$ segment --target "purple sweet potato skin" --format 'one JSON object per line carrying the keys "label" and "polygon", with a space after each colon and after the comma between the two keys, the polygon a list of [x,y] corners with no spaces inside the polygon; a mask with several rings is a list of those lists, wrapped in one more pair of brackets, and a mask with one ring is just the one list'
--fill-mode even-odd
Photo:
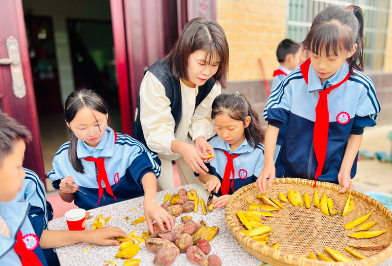
{"label": "purple sweet potato skin", "polygon": [[222,262],[220,258],[217,255],[213,254],[214,255],[210,255],[207,260],[208,260],[209,266],[222,266]]}
{"label": "purple sweet potato skin", "polygon": [[182,195],[181,197],[180,195],[180,200],[175,204],[179,205],[182,205],[186,202],[188,201],[188,195]]}
{"label": "purple sweet potato skin", "polygon": [[188,201],[184,203],[183,206],[183,213],[189,213],[193,211],[195,207],[195,206],[194,202]]}
{"label": "purple sweet potato skin", "polygon": [[207,257],[199,248],[195,246],[192,246],[188,248],[186,254],[189,261],[195,264],[202,266],[207,266],[208,264]]}
{"label": "purple sweet potato skin", "polygon": [[183,224],[181,224],[175,227],[176,232],[177,231],[181,233],[181,234],[184,233],[185,225]]}
{"label": "purple sweet potato skin", "polygon": [[158,238],[150,238],[152,237],[145,239],[145,244],[148,250],[153,253],[155,254],[160,250],[164,248],[175,248],[179,254],[180,252],[180,251],[177,246],[173,243],[166,239]]}
{"label": "purple sweet potato skin", "polygon": [[196,224],[193,222],[187,222],[184,227],[184,231],[182,232],[192,235],[198,230]]}
{"label": "purple sweet potato skin", "polygon": [[168,202],[164,203],[160,206],[165,209],[170,206],[172,205]]}
{"label": "purple sweet potato skin", "polygon": [[206,255],[210,253],[211,249],[211,247],[208,241],[202,238],[202,240],[201,238],[199,242],[198,241],[197,247],[201,249]]}
{"label": "purple sweet potato skin", "polygon": [[183,208],[182,205],[181,205],[175,204],[177,205],[172,205],[167,208],[166,209],[166,210],[169,214],[174,216],[177,217],[183,212]]}
{"label": "purple sweet potato skin", "polygon": [[153,264],[159,266],[169,266],[173,264],[178,254],[177,250],[174,248],[161,248],[156,254],[154,258]]}
{"label": "purple sweet potato skin", "polygon": [[178,195],[183,196],[187,195],[187,193],[186,189],[180,189],[178,193]]}
{"label": "purple sweet potato skin", "polygon": [[187,249],[191,246],[193,245],[193,240],[192,236],[186,233],[182,234],[181,234],[179,238],[175,241],[175,243],[180,250],[181,253],[186,253]]}
{"label": "purple sweet potato skin", "polygon": [[172,242],[176,241],[176,239],[180,236],[180,232],[176,230],[165,230],[167,231],[163,231],[158,234],[160,238],[166,239]]}

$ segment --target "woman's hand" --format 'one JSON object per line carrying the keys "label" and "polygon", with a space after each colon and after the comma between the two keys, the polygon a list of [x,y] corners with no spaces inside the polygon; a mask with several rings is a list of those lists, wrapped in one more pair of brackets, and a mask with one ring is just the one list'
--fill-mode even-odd
{"label": "woman's hand", "polygon": [[268,187],[271,187],[273,183],[273,181],[275,177],[276,171],[274,163],[268,163],[266,164],[265,164],[263,169],[260,174],[256,182],[256,184],[258,188],[261,193],[265,191],[266,191],[266,182],[267,178],[269,178],[268,185]]}
{"label": "woman's hand", "polygon": [[145,199],[144,204],[144,212],[145,216],[148,226],[150,232],[154,234],[153,225],[152,226],[154,219],[161,230],[171,230],[173,227],[175,222],[173,218],[169,213],[156,203],[156,200],[152,200],[146,201]]}
{"label": "woman's hand", "polygon": [[111,238],[115,238],[120,237],[127,238],[127,236],[124,231],[117,227],[108,226],[100,229],[92,230],[85,230],[87,231],[84,231],[89,233],[85,240],[84,238],[82,242],[89,242],[100,245],[106,245],[119,246],[121,243],[118,241]]}
{"label": "woman's hand", "polygon": [[215,176],[211,175],[209,178],[209,179],[205,184],[206,189],[207,189],[210,193],[213,189],[215,194],[218,193],[219,190],[221,186],[221,183],[219,179]]}
{"label": "woman's hand", "polygon": [[[74,183],[74,178],[71,176],[67,176],[69,177],[62,178],[60,184],[60,191],[64,193],[75,193],[78,189],[79,188],[77,184],[69,185],[70,184]],[[69,184],[65,183],[68,182]]]}
{"label": "woman's hand", "polygon": [[213,147],[208,143],[204,136],[199,136],[199,137],[195,139],[194,144],[195,142],[195,147],[202,153],[205,155],[214,155],[210,158],[202,160],[205,162],[209,162],[213,160],[215,156]]}
{"label": "woman's hand", "polygon": [[176,147],[174,149],[172,148],[173,152],[177,152],[181,154],[183,157],[186,163],[190,168],[192,171],[202,175],[207,174],[208,170],[207,166],[204,164],[203,160],[207,160],[209,158],[208,157],[196,148],[193,145],[182,142],[176,141],[178,140],[173,140],[172,142],[172,146]]}
{"label": "woman's hand", "polygon": [[218,208],[225,207],[227,204],[229,200],[232,195],[224,195],[220,197],[219,197],[213,201],[214,208]]}
{"label": "woman's hand", "polygon": [[338,178],[339,184],[342,188],[337,192],[342,193],[344,193],[349,189],[353,190],[354,188],[352,181],[351,176],[349,172],[341,172],[338,174]]}

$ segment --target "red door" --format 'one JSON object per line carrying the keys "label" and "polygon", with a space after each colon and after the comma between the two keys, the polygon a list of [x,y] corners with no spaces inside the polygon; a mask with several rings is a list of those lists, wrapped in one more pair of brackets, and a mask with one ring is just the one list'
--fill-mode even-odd
{"label": "red door", "polygon": [[[1,0],[0,17],[0,59],[4,59],[9,58],[7,47],[7,38],[11,42],[17,41],[18,45],[13,44],[12,48],[19,47],[20,65],[13,65],[14,76],[11,72],[11,66],[8,64],[4,65],[0,64],[0,108],[6,113],[28,128],[32,132],[33,138],[31,142],[27,144],[25,156],[24,167],[28,168],[37,173],[45,184],[45,176],[43,164],[39,130],[37,113],[29,57],[26,34],[23,10],[21,0]],[[23,71],[23,76],[18,76],[19,71]]]}

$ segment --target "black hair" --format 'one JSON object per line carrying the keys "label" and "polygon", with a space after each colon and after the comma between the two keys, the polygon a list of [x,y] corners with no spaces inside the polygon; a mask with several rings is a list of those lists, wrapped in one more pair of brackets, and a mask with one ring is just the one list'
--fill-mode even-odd
{"label": "black hair", "polygon": [[279,43],[276,53],[277,59],[280,63],[282,63],[286,60],[286,56],[289,54],[293,54],[294,55],[301,49],[302,45],[290,39],[284,39],[283,41]]}
{"label": "black hair", "polygon": [[28,143],[31,139],[31,134],[29,130],[24,126],[18,123],[17,121],[1,111],[0,112],[0,166],[1,166],[5,157],[12,153],[13,149],[14,141],[18,140],[22,140]]}
{"label": "black hair", "polygon": [[188,59],[190,54],[198,50],[205,50],[207,53],[205,60],[209,63],[213,58],[212,58],[215,53],[219,55],[220,59],[218,72],[212,77],[221,84],[222,88],[227,88],[226,80],[229,58],[229,48],[227,39],[224,30],[217,22],[199,17],[197,17],[188,22],[185,26],[182,32],[171,51],[164,59],[172,73],[177,78],[184,78],[185,80],[189,80],[187,71],[188,67]]}
{"label": "black hair", "polygon": [[[65,104],[65,120],[68,124],[73,120],[78,111],[84,107],[88,107],[91,111],[95,118],[95,116],[92,110],[99,112],[103,114],[108,114],[109,108],[107,104],[103,98],[96,91],[87,89],[80,89],[71,93],[67,98]],[[71,138],[68,153],[68,157],[75,171],[84,174],[84,168],[81,161],[77,156],[77,147],[78,139],[75,135],[71,129]]]}
{"label": "black hair", "polygon": [[230,92],[226,92],[219,95],[215,98],[212,105],[211,118],[214,119],[218,116],[222,114],[226,114],[232,119],[245,122],[245,120],[248,116],[251,117],[250,124],[244,129],[245,137],[250,145],[256,148],[259,143],[264,143],[265,133],[261,126],[258,113],[254,110],[249,102],[245,96],[239,93]]}
{"label": "black hair", "polygon": [[363,31],[364,21],[362,9],[358,6],[354,5],[349,6],[346,8],[334,5],[330,5],[320,12],[314,19],[310,30],[303,43],[305,49],[310,51],[316,54],[320,53],[322,48],[325,47],[327,56],[333,54],[337,56],[339,51],[343,52],[344,51],[351,52],[355,44],[357,44],[356,52],[347,61],[350,67],[350,73],[353,74],[353,68],[363,72],[364,66],[363,52],[364,48],[364,36]]}

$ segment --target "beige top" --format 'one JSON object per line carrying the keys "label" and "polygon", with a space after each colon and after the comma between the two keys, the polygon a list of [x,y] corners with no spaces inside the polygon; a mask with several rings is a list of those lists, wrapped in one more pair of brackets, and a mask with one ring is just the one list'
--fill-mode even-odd
{"label": "beige top", "polygon": [[175,122],[171,113],[170,100],[166,96],[164,87],[156,77],[152,73],[147,72],[142,82],[140,90],[140,118],[144,136],[148,147],[153,151],[161,155],[175,155],[169,158],[174,160],[180,157],[180,154],[173,153],[171,149],[171,142],[174,140],[189,143],[195,140],[198,136],[204,136],[207,140],[216,134],[211,118],[211,109],[212,103],[216,96],[221,93],[221,85],[216,83],[208,95],[195,110],[196,97],[198,93],[198,87],[194,88],[190,88],[180,81],[182,101],[182,115],[180,123],[175,134],[174,133]]}

